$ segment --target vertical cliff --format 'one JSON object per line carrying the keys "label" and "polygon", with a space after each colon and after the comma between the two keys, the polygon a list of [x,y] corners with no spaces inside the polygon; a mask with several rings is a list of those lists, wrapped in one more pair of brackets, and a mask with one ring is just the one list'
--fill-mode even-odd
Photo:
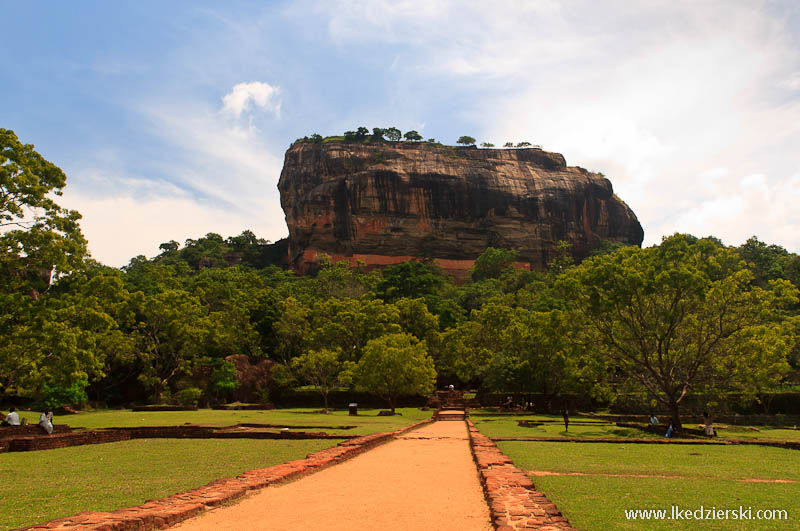
{"label": "vertical cliff", "polygon": [[487,247],[517,249],[521,260],[534,268],[543,268],[555,255],[558,241],[567,241],[578,261],[604,239],[640,245],[644,233],[633,211],[613,193],[611,183],[601,175],[567,165],[562,155],[535,149],[479,149],[423,143],[348,143],[335,141],[322,143],[298,142],[287,151],[278,187],[289,230],[289,264],[303,272],[323,253],[338,259],[363,260],[369,265],[387,265],[417,257],[436,258],[446,270],[462,274]]}

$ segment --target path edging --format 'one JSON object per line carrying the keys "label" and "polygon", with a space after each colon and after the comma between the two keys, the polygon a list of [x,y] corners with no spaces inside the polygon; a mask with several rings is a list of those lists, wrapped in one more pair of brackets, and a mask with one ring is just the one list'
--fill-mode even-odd
{"label": "path edging", "polygon": [[434,421],[430,418],[392,432],[372,434],[347,440],[333,447],[309,454],[306,459],[295,460],[262,469],[252,470],[235,477],[217,480],[200,487],[155,500],[150,500],[141,505],[118,509],[111,512],[85,512],[16,530],[27,531],[47,529],[76,529],[102,531],[147,531],[169,527],[209,509],[243,496],[249,491],[292,480],[344,461],[391,440],[396,436]]}
{"label": "path edging", "polygon": [[535,490],[533,482],[523,471],[517,468],[509,457],[502,453],[492,440],[479,432],[471,421],[467,419],[471,451],[478,470],[490,511],[492,523],[497,531],[514,531],[524,529],[548,529],[571,530],[569,522],[552,502],[542,493]]}

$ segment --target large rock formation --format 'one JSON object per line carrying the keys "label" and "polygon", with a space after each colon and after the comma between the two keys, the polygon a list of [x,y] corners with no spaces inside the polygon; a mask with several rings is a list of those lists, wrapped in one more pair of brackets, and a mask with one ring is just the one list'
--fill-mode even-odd
{"label": "large rock formation", "polygon": [[611,183],[601,175],[578,167],[568,167],[562,155],[535,149],[483,149],[447,146],[425,143],[348,143],[335,141],[322,143],[296,142],[287,152],[278,187],[289,231],[289,265],[300,271],[307,271],[323,252],[335,259],[362,260],[369,266],[391,264],[419,257],[437,259],[444,269],[463,275],[487,246],[518,250],[521,262],[539,270],[555,257],[559,240],[568,241],[575,259],[581,259],[604,239],[640,245],[644,233],[633,211],[613,193]]}

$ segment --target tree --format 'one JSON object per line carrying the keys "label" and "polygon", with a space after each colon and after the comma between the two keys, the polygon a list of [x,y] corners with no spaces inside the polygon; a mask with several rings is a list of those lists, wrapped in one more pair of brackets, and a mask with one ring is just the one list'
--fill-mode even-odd
{"label": "tree", "polygon": [[37,397],[58,395],[85,396],[84,391],[87,386],[107,373],[107,362],[132,355],[131,339],[120,330],[120,323],[125,324],[125,308],[127,295],[118,276],[101,274],[88,279],[70,277],[69,286],[58,286],[45,297],[37,300],[18,293],[12,322],[0,322],[0,388],[3,392]]}
{"label": "tree", "polygon": [[503,146],[503,147],[508,148],[513,148],[514,146],[513,142],[506,142]]}
{"label": "tree", "polygon": [[431,143],[436,143],[436,139],[434,138],[428,138],[426,141],[426,142]]}
{"label": "tree", "polygon": [[747,261],[754,274],[754,280],[756,284],[762,287],[766,286],[769,280],[784,278],[791,280],[785,273],[786,266],[790,261],[790,253],[785,249],[778,245],[769,245],[759,240],[754,235],[738,248],[739,255]]}
{"label": "tree", "polygon": [[383,280],[377,286],[377,293],[387,302],[393,302],[403,297],[416,298],[435,294],[445,282],[445,278],[439,267],[434,262],[412,261],[407,261],[386,267],[382,271]]}
{"label": "tree", "polygon": [[700,240],[677,234],[663,240],[660,246],[644,249],[628,247],[591,259],[564,274],[558,283],[575,302],[583,318],[583,328],[593,336],[594,347],[613,373],[619,374],[625,383],[642,390],[670,411],[674,425],[680,427],[680,406],[685,397],[693,393],[720,393],[724,391],[737,391],[749,398],[755,397],[760,387],[777,382],[788,369],[786,356],[791,344],[787,328],[781,325],[783,306],[797,300],[797,291],[787,280],[772,281],[767,290],[751,285],[752,276],[734,250],[720,247],[708,239]]}
{"label": "tree", "polygon": [[490,148],[494,147],[494,144],[492,143],[487,142],[483,142],[482,141],[481,146],[485,148]]}
{"label": "tree", "polygon": [[473,145],[477,142],[476,141],[473,137],[467,136],[461,136],[457,141],[458,144],[461,144],[466,146]]}
{"label": "tree", "polygon": [[384,139],[385,129],[376,127],[372,129],[372,139],[375,141],[383,141]]}
{"label": "tree", "polygon": [[161,403],[163,391],[168,390],[171,382],[178,377],[190,374],[200,360],[206,340],[212,327],[199,300],[184,291],[176,290],[167,290],[149,297],[137,292],[134,300],[137,316],[136,328],[140,346],[140,360],[142,367],[139,379],[147,389],[152,390],[155,403]]}
{"label": "tree", "polygon": [[310,136],[310,140],[314,143],[322,143],[323,139],[323,137],[319,134],[315,133]]}
{"label": "tree", "polygon": [[235,392],[239,385],[236,375],[236,369],[233,362],[226,360],[220,360],[210,374],[210,386],[211,390],[218,399],[221,397],[229,397]]}
{"label": "tree", "polygon": [[472,280],[477,281],[492,278],[499,278],[504,272],[513,267],[520,254],[517,251],[504,249],[496,249],[489,246],[475,261],[472,270]]}
{"label": "tree", "polygon": [[393,142],[399,141],[402,137],[402,132],[398,129],[394,127],[391,127],[384,130],[384,134],[387,139]]}
{"label": "tree", "polygon": [[423,137],[415,130],[411,130],[407,132],[406,132],[404,136],[405,139],[409,141],[415,142],[423,140]]}
{"label": "tree", "polygon": [[433,361],[427,351],[426,343],[418,341],[413,335],[405,333],[388,334],[372,340],[364,347],[364,353],[355,370],[355,380],[358,387],[387,400],[394,415],[397,401],[401,395],[427,395],[433,391],[436,375]]}
{"label": "tree", "polygon": [[355,139],[358,141],[362,141],[366,139],[369,134],[369,129],[363,126],[359,126],[361,127],[358,127],[355,133]]}
{"label": "tree", "polygon": [[12,130],[0,129],[0,293],[24,292],[37,297],[50,286],[52,280],[83,268],[87,253],[86,242],[80,230],[78,222],[81,217],[78,212],[65,209],[56,204],[52,196],[60,196],[66,183],[66,176],[60,168],[45,159],[29,144],[22,144]]}
{"label": "tree", "polygon": [[300,356],[292,360],[291,367],[299,374],[300,379],[313,386],[322,395],[324,404],[324,411],[328,413],[328,397],[330,390],[338,385],[338,377],[343,368],[340,358],[341,350],[323,348],[318,350],[308,350]]}
{"label": "tree", "polygon": [[578,338],[581,333],[580,320],[574,318],[571,311],[555,310],[543,312],[517,308],[502,321],[495,321],[490,324],[502,327],[495,333],[500,339],[485,375],[484,383],[490,389],[500,392],[538,393],[544,396],[549,405],[553,398],[580,391],[585,394],[594,391],[592,384],[598,365],[590,357]]}
{"label": "tree", "polygon": [[524,141],[523,142],[519,142],[516,147],[520,148],[523,147],[528,147],[532,145],[530,142]]}
{"label": "tree", "polygon": [[309,318],[310,310],[303,304],[292,297],[288,297],[278,305],[281,316],[273,325],[273,329],[276,336],[277,348],[279,358],[286,364],[294,357],[298,356],[302,351],[310,335]]}
{"label": "tree", "polygon": [[314,303],[309,315],[310,331],[304,339],[311,348],[337,348],[341,350],[343,359],[347,361],[358,361],[367,342],[388,333],[400,332],[398,308],[393,305],[384,303],[380,300],[358,299],[341,299],[331,298],[326,300],[320,300]]}

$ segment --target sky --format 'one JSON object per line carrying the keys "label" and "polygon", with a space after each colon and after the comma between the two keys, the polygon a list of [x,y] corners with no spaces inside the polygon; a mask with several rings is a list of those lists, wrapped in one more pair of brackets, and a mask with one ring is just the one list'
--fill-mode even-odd
{"label": "sky", "polygon": [[3,67],[0,71],[0,123],[65,171],[69,179],[59,204],[79,211],[92,256],[107,265],[122,267],[135,255],[155,256],[161,242],[199,238],[211,231],[230,237],[247,229],[272,242],[288,235],[277,189],[284,153],[294,139],[312,134],[333,135],[362,126],[396,127],[450,144],[463,134],[496,144],[526,141],[563,154],[569,164],[605,174],[642,223],[648,246],[675,232],[715,236],[734,246],[753,236],[800,253],[800,2],[786,1],[528,1],[384,0],[206,1],[155,0],[0,2],[4,20]]}

